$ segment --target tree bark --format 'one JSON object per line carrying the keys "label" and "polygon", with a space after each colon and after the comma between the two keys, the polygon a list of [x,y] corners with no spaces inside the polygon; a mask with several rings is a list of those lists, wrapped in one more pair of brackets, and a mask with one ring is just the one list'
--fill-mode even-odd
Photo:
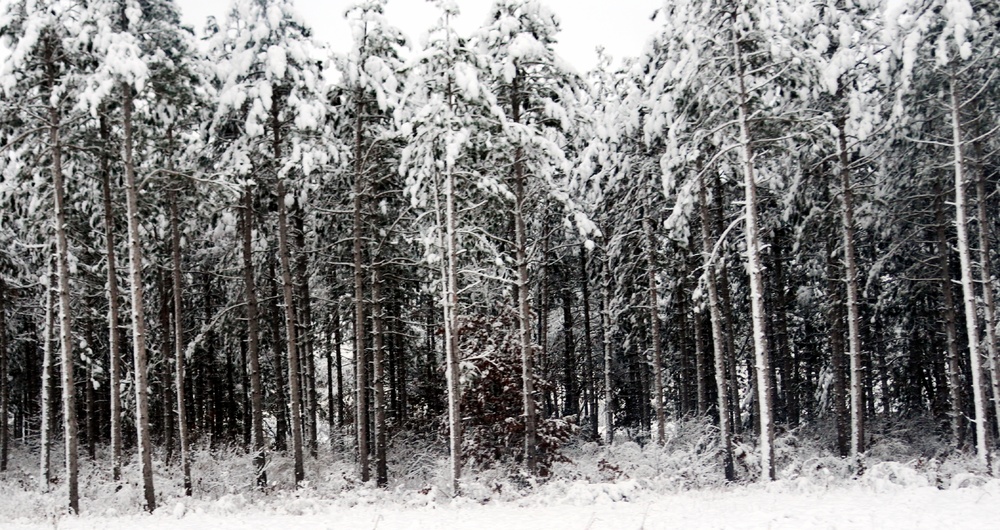
{"label": "tree bark", "polygon": [[299,338],[303,359],[303,376],[306,418],[306,428],[307,442],[310,453],[313,458],[317,457],[317,398],[313,343],[311,300],[309,284],[307,251],[305,239],[304,210],[300,205],[295,221],[296,228],[295,232],[296,244],[299,254],[297,262],[298,316],[301,322]]}
{"label": "tree bark", "polygon": [[355,418],[359,469],[362,482],[367,482],[370,478],[368,444],[367,364],[365,350],[364,273],[362,246],[363,235],[362,202],[362,195],[365,189],[363,150],[363,114],[364,109],[362,88],[356,89],[355,114],[355,142],[354,149],[355,177],[353,195],[353,249],[354,271],[354,299],[355,311],[354,338],[356,370],[356,414]]}
{"label": "tree bark", "polygon": [[596,441],[599,437],[598,428],[598,408],[596,391],[595,372],[593,353],[593,342],[591,320],[589,280],[587,264],[587,250],[586,246],[581,245],[580,254],[580,266],[584,324],[584,347],[586,378],[586,399],[589,419],[590,438]]}
{"label": "tree bark", "polygon": [[137,440],[139,444],[146,508],[150,513],[156,509],[156,503],[151,456],[152,451],[149,428],[147,357],[145,339],[146,331],[143,294],[141,241],[139,231],[138,193],[133,160],[133,127],[132,120],[133,104],[132,87],[127,83],[121,83],[121,89],[123,93],[124,151],[124,161],[126,180],[126,197],[128,222],[133,331],[133,345],[135,380]]}
{"label": "tree bark", "polygon": [[855,245],[855,240],[853,195],[846,141],[845,122],[841,116],[838,125],[839,132],[838,138],[842,200],[842,229],[844,252],[844,267],[846,275],[848,340],[850,365],[850,400],[851,422],[850,456],[855,458],[865,450],[864,441],[864,397],[862,393],[861,333],[860,300],[857,275],[858,275]]}
{"label": "tree bark", "polygon": [[750,281],[753,339],[757,377],[757,390],[760,407],[760,435],[762,479],[774,480],[775,472],[773,456],[774,446],[774,435],[772,394],[773,390],[770,372],[770,361],[765,327],[766,315],[764,304],[763,265],[761,259],[761,241],[757,204],[757,190],[754,172],[749,124],[748,96],[745,84],[743,57],[738,34],[733,43],[736,71],[739,88],[738,99],[739,144],[745,191],[745,233]]}
{"label": "tree bark", "polygon": [[946,233],[946,224],[943,206],[943,192],[938,185],[935,190],[935,205],[937,248],[940,279],[947,345],[947,376],[951,410],[951,425],[953,444],[957,447],[963,447],[965,439],[964,405],[962,395],[961,372],[958,349],[957,318],[952,289],[952,280],[949,262],[949,255],[950,251]]}
{"label": "tree bark", "polygon": [[729,396],[727,392],[727,375],[725,343],[723,336],[724,332],[723,327],[724,321],[716,279],[717,268],[711,254],[715,245],[715,239],[712,234],[709,220],[710,215],[704,174],[700,174],[698,197],[701,221],[702,248],[707,276],[706,283],[708,288],[710,320],[712,331],[713,354],[719,413],[720,438],[723,448],[723,467],[726,480],[735,480],[735,472],[733,458],[731,418],[729,410]]}
{"label": "tree bark", "polygon": [[54,353],[52,347],[52,343],[54,339],[55,317],[55,302],[53,294],[56,279],[51,267],[51,259],[47,259],[47,267],[45,291],[45,321],[42,372],[42,385],[40,401],[41,415],[40,468],[40,486],[43,493],[47,493],[52,480],[51,463],[52,425],[55,419],[53,405],[55,399],[53,381],[53,371]]}
{"label": "tree bark", "polygon": [[957,244],[960,261],[961,278],[969,354],[969,364],[973,399],[977,457],[981,465],[989,469],[990,463],[990,445],[986,404],[986,387],[983,380],[977,307],[968,230],[966,170],[964,158],[960,111],[961,109],[956,78],[953,73],[950,82],[951,118],[953,138],[955,197]]}
{"label": "tree bark", "polygon": [[987,214],[986,172],[980,167],[976,185],[977,193],[977,211],[980,263],[980,279],[983,286],[984,308],[984,326],[986,330],[986,345],[994,407],[994,418],[1000,430],[1000,365],[998,361],[996,328],[997,324],[995,294],[993,286],[989,221]]}
{"label": "tree bark", "polygon": [[652,349],[653,354],[651,362],[653,367],[654,387],[654,403],[657,425],[657,443],[661,444],[665,443],[665,418],[663,389],[662,350],[660,335],[660,323],[656,277],[656,243],[652,223],[650,218],[652,205],[651,201],[647,200],[646,211],[641,220],[646,241],[646,251],[648,287],[648,299],[650,306],[650,325]]}
{"label": "tree bark", "polygon": [[172,273],[174,341],[175,367],[175,388],[177,399],[177,416],[180,451],[184,490],[186,496],[192,496],[192,490],[185,395],[185,361],[183,325],[182,286],[179,221],[176,191],[172,189],[169,192],[170,210]]}
{"label": "tree bark", "polygon": [[382,282],[379,265],[373,262],[372,269],[372,285],[371,289],[372,301],[373,347],[373,381],[375,443],[376,471],[376,483],[378,487],[386,487],[388,482],[387,473],[387,450],[386,415],[384,355],[384,318],[381,297]]}
{"label": "tree bark", "polygon": [[265,467],[266,457],[265,453],[266,447],[263,431],[263,393],[261,375],[259,347],[259,314],[254,272],[252,243],[253,221],[253,199],[251,189],[247,186],[243,194],[242,252],[244,284],[248,333],[248,348],[250,373],[252,421],[251,442],[254,452],[254,465],[257,488],[264,488],[267,484],[267,477]]}
{"label": "tree bark", "polygon": [[8,418],[9,400],[9,383],[8,378],[9,366],[6,318],[6,288],[4,280],[0,276],[0,471],[6,471],[8,462],[9,426]]}
{"label": "tree bark", "polygon": [[610,258],[607,254],[607,247],[605,247],[605,255],[602,274],[603,279],[601,289],[601,314],[603,339],[602,344],[604,367],[603,373],[604,385],[605,422],[606,426],[605,437],[605,443],[610,446],[614,440],[614,404],[612,382],[612,357],[611,346],[612,342],[611,317],[611,291],[610,284],[612,277],[610,263]]}
{"label": "tree bark", "polygon": [[837,278],[839,272],[834,261],[836,249],[832,237],[828,240],[827,261],[828,293],[830,306],[828,315],[829,325],[829,338],[831,361],[831,369],[833,373],[833,389],[832,396],[837,436],[837,444],[838,452],[841,457],[847,457],[850,453],[850,420],[847,405],[847,385],[844,370],[844,355],[845,351],[843,330],[844,312],[841,291]]}

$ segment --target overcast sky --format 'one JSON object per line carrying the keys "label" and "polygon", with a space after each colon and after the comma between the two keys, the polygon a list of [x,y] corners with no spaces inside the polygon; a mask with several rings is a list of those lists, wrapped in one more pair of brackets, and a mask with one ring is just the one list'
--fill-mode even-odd
{"label": "overcast sky", "polygon": [[[615,58],[637,55],[655,27],[648,18],[663,0],[543,0],[558,16],[561,22],[557,52],[582,74],[596,64],[595,47],[601,45]],[[342,14],[355,0],[295,0],[294,4],[310,23],[317,37],[330,43],[335,51],[345,51],[351,40]],[[416,43],[436,19],[437,11],[428,0],[389,0],[386,10],[388,20],[403,31]],[[200,36],[206,16],[212,15],[222,19],[230,4],[230,0],[177,0],[185,23],[194,27]],[[481,25],[492,2],[488,0],[457,0],[462,13],[455,25],[461,32],[468,34]]]}

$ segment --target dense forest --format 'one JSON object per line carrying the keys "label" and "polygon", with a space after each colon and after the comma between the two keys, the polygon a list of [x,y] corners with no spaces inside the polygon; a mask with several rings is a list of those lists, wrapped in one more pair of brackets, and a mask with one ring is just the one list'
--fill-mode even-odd
{"label": "dense forest", "polygon": [[[441,16],[421,43],[411,43],[383,15],[386,0],[361,0],[345,12],[354,36],[351,50],[332,50],[316,39],[291,0],[234,0],[225,20],[209,19],[203,38],[182,26],[173,0],[0,0],[0,481],[12,447],[27,448],[39,464],[38,488],[62,492],[71,512],[79,512],[79,460],[99,460],[109,483],[122,481],[126,463],[136,461],[147,511],[157,508],[156,475],[181,474],[187,496],[195,489],[190,454],[196,447],[239,447],[259,489],[274,481],[273,454],[289,454],[294,485],[309,479],[309,461],[339,455],[356,463],[357,480],[386,486],[395,475],[386,453],[403,434],[437,444],[446,456],[452,494],[461,494],[462,475],[501,464],[542,480],[568,443],[663,443],[672,422],[695,417],[712,424],[713,458],[726,481],[775,479],[776,436],[804,425],[829,425],[824,445],[858,463],[872,440],[891,425],[922,422],[931,436],[990,470],[1000,414],[995,262],[1000,176],[1000,3],[990,0],[664,0],[644,52],[578,74],[554,53],[559,19],[540,0],[495,0],[483,26],[466,36],[454,30],[455,2],[433,0]],[[51,464],[54,452],[64,450],[65,470]]]}

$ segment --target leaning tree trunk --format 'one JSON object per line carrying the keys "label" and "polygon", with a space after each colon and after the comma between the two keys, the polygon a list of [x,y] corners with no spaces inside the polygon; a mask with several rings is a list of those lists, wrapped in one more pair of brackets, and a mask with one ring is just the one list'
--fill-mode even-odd
{"label": "leaning tree trunk", "polygon": [[710,215],[705,184],[705,176],[700,174],[698,198],[701,219],[702,247],[704,258],[709,299],[709,307],[712,336],[713,354],[718,403],[720,437],[723,447],[723,469],[727,480],[735,480],[733,456],[732,431],[730,418],[726,360],[722,312],[716,280],[716,268],[712,254],[716,242],[711,233]]}
{"label": "leaning tree trunk", "polygon": [[733,42],[736,71],[739,88],[738,99],[738,116],[741,165],[743,170],[745,193],[745,233],[749,273],[753,339],[757,377],[757,389],[760,412],[761,477],[770,480],[775,478],[773,454],[774,448],[774,436],[771,370],[765,325],[766,317],[764,302],[763,266],[761,259],[761,238],[757,205],[757,189],[755,180],[749,124],[748,95],[746,87],[742,52],[738,35]]}
{"label": "leaning tree trunk", "polygon": [[47,282],[45,286],[46,293],[45,300],[45,321],[42,372],[42,384],[40,404],[41,411],[40,444],[40,483],[42,493],[48,492],[49,486],[52,480],[50,455],[52,435],[52,425],[54,421],[53,406],[54,397],[53,392],[53,354],[52,343],[54,338],[55,316],[53,290],[55,286],[55,277],[52,271],[51,260],[47,259]]}
{"label": "leaning tree trunk", "polygon": [[648,299],[650,306],[650,318],[651,338],[653,354],[652,360],[654,381],[654,404],[657,422],[657,443],[661,444],[665,443],[665,418],[663,389],[662,350],[660,338],[660,323],[658,297],[656,279],[655,238],[650,216],[651,212],[651,201],[647,200],[646,211],[642,218],[642,224],[646,242],[647,277]]}
{"label": "leaning tree trunk", "polygon": [[108,315],[109,354],[110,428],[110,438],[112,466],[112,477],[115,482],[121,480],[122,452],[121,355],[121,345],[119,329],[119,293],[118,289],[113,215],[110,182],[110,163],[108,151],[110,143],[110,129],[103,107],[99,117],[99,129],[102,142],[101,163],[102,190],[107,268],[107,295],[109,304]]}
{"label": "leaning tree trunk", "polygon": [[55,85],[58,74],[53,41],[50,37],[44,44],[44,61],[47,77],[47,90],[49,97],[49,144],[54,191],[57,259],[57,267],[59,283],[59,298],[60,342],[61,352],[63,420],[65,447],[66,479],[70,513],[79,513],[78,475],[78,445],[73,366],[71,315],[69,278],[68,241],[66,230],[65,185],[62,171],[61,112],[54,100],[56,96]]}
{"label": "leaning tree trunk", "polygon": [[856,254],[854,241],[855,237],[853,195],[846,141],[845,120],[840,117],[838,138],[842,200],[842,230],[844,250],[844,267],[846,275],[848,340],[850,365],[850,402],[851,424],[850,457],[855,458],[864,451],[864,395],[862,390],[861,331],[860,302]]}
{"label": "leaning tree trunk", "polygon": [[968,341],[972,391],[973,398],[977,456],[980,464],[988,468],[990,464],[990,445],[986,404],[985,387],[982,376],[977,308],[971,254],[969,243],[967,209],[967,189],[965,179],[965,161],[963,156],[960,112],[961,108],[958,94],[957,81],[953,74],[950,82],[951,120],[953,139],[953,157],[955,184],[955,197],[957,244],[960,262],[961,279]]}
{"label": "leaning tree trunk", "polygon": [[[304,477],[302,422],[301,409],[301,389],[299,373],[299,361],[295,328],[296,322],[288,238],[288,226],[283,175],[277,174],[278,229],[279,257],[283,286],[283,294],[288,362],[288,375],[290,392],[291,420],[294,462],[294,483],[296,488]],[[278,98],[272,100],[273,157],[276,165],[281,159],[281,145]]]}
{"label": "leaning tree trunk", "polygon": [[263,431],[263,396],[260,366],[259,343],[259,315],[254,272],[252,243],[253,221],[253,197],[248,186],[244,191],[243,200],[242,247],[244,287],[245,292],[250,372],[252,420],[251,440],[254,453],[254,465],[257,487],[264,488],[267,484],[267,477],[265,467],[265,443]]}
{"label": "leaning tree trunk", "polygon": [[178,431],[184,490],[186,496],[192,496],[192,487],[188,441],[188,434],[185,398],[185,364],[182,301],[182,285],[179,224],[176,192],[172,188],[169,192],[170,212],[173,298],[174,324],[175,378]]}
{"label": "leaning tree trunk", "polygon": [[124,158],[126,181],[126,198],[128,225],[133,331],[133,351],[135,380],[137,441],[139,445],[146,509],[151,512],[155,510],[156,506],[151,456],[152,451],[149,428],[147,357],[145,338],[146,331],[144,312],[141,241],[139,231],[138,195],[133,158],[133,127],[132,120],[133,104],[132,87],[127,83],[122,83],[121,88],[123,92]]}

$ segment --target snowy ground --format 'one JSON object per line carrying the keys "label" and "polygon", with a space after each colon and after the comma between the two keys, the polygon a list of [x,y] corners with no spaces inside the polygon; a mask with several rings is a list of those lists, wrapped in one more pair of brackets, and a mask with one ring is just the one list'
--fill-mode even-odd
{"label": "snowy ground", "polygon": [[750,487],[727,491],[694,492],[665,495],[645,495],[636,500],[541,506],[521,506],[517,503],[486,504],[455,503],[414,508],[395,505],[370,505],[345,508],[332,503],[314,502],[305,507],[292,504],[282,509],[260,511],[253,506],[198,509],[188,512],[180,504],[160,510],[154,515],[133,515],[122,517],[89,516],[3,524],[7,529],[78,528],[257,528],[273,530],[294,528],[421,529],[547,529],[768,528],[954,528],[959,529],[996,528],[1000,521],[1000,482],[993,482],[990,487],[941,490],[933,487],[911,488],[876,493],[866,487],[845,488],[804,493],[785,491],[789,483],[778,483],[769,487]]}
{"label": "snowy ground", "polygon": [[738,445],[738,482],[727,485],[721,478],[712,427],[692,422],[667,432],[671,440],[663,447],[626,442],[607,447],[587,442],[565,450],[569,461],[555,464],[550,477],[537,482],[518,475],[514,468],[469,471],[462,484],[462,497],[447,496],[447,462],[439,450],[416,438],[395,440],[390,463],[393,478],[387,490],[357,483],[349,451],[322,450],[318,459],[306,458],[306,483],[296,491],[290,486],[291,464],[286,455],[270,454],[268,492],[254,490],[249,456],[237,449],[199,449],[193,453],[194,498],[183,498],[176,460],[169,466],[155,462],[158,508],[152,516],[142,511],[142,495],[134,462],[125,467],[123,485],[107,481],[106,456],[99,453],[96,462],[81,457],[81,516],[64,516],[65,491],[57,485],[53,494],[38,493],[35,454],[30,448],[14,446],[10,469],[0,476],[0,529],[262,528],[280,530],[296,528],[365,529],[527,529],[784,528],[921,528],[1000,529],[1000,478],[997,464],[991,477],[968,454],[947,452],[927,438],[883,437],[868,450],[860,476],[855,463],[831,455],[823,442],[797,432],[778,436],[778,481],[766,484],[757,483],[753,447]]}

